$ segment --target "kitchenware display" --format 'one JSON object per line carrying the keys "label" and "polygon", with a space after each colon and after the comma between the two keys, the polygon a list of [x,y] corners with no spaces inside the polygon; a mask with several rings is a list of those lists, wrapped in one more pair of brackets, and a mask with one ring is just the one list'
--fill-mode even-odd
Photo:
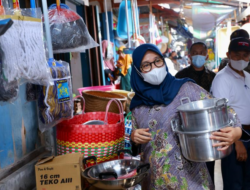
{"label": "kitchenware display", "polygon": [[[181,128],[185,131],[197,131],[212,130],[214,131],[219,129],[229,124],[229,119],[228,115],[227,104],[228,100],[224,98],[220,99],[212,98],[214,99],[208,99],[196,101],[191,102],[189,98],[187,97],[186,97],[181,99],[181,105],[177,109],[179,112],[181,117],[182,123]],[[187,99],[188,103],[183,104],[183,103]]]}
{"label": "kitchenware display", "polygon": [[[82,177],[91,185],[97,188],[111,190],[123,190],[134,186],[140,183],[148,174],[149,168],[150,168],[150,164],[144,164],[140,161],[138,160],[126,159],[121,159],[113,161],[110,161],[93,166],[87,168],[83,171],[82,172]],[[91,157],[83,159],[83,166],[85,166],[88,160],[93,159],[96,161],[96,157]],[[127,150],[123,150],[118,153],[122,152],[128,152]]]}
{"label": "kitchenware display", "polygon": [[[232,145],[227,149],[224,151],[220,151],[216,149],[219,147],[213,147],[212,145],[219,142],[220,141],[215,140],[211,140],[210,137],[213,132],[218,130],[193,131],[193,132],[188,131],[184,131],[176,119],[172,119],[171,122],[172,131],[178,134],[182,153],[185,158],[192,161],[197,162],[204,162],[217,160],[225,157],[231,153],[232,151]],[[233,124],[232,120],[229,125],[223,126],[225,127]]]}

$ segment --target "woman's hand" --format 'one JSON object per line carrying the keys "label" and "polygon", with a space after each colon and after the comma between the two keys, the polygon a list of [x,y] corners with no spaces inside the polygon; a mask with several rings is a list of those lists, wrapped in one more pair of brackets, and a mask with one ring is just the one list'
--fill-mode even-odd
{"label": "woman's hand", "polygon": [[247,159],[247,155],[248,157],[246,149],[244,145],[241,141],[237,141],[236,143],[235,141],[235,147],[237,155],[237,160],[240,161],[246,161]]}
{"label": "woman's hand", "polygon": [[217,132],[213,132],[210,138],[211,139],[221,141],[218,143],[212,145],[215,147],[220,147],[218,146],[222,147],[217,149],[221,151],[222,151],[226,150],[229,146],[238,140],[239,140],[242,134],[242,129],[239,127],[234,127],[236,128],[230,127],[225,127],[227,128],[219,129],[221,130]]}
{"label": "woman's hand", "polygon": [[147,143],[152,140],[151,135],[148,131],[149,131],[149,128],[145,129],[138,129],[133,131],[131,135],[131,137],[132,141],[136,143],[137,144],[143,144]]}

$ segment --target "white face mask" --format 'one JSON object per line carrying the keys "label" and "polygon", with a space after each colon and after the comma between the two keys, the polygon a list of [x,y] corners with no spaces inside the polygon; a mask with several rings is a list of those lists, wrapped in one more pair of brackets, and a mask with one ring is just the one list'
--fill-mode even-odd
{"label": "white face mask", "polygon": [[239,71],[241,71],[247,67],[249,62],[247,61],[241,60],[237,61],[230,59],[231,66],[235,69]]}
{"label": "white face mask", "polygon": [[154,85],[158,85],[162,83],[166,76],[167,75],[166,66],[165,66],[158,68],[154,68],[154,69],[147,73],[142,73],[140,72],[136,69],[140,74],[144,80],[144,81],[149,83],[150,84]]}

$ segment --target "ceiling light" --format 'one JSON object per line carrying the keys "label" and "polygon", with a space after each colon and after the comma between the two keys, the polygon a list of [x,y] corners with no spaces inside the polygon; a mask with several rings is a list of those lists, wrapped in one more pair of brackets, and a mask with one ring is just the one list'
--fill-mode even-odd
{"label": "ceiling light", "polygon": [[170,8],[169,4],[164,4],[166,3],[162,4],[157,4],[160,6],[165,8],[170,9]]}
{"label": "ceiling light", "polygon": [[249,0],[236,0],[236,1],[249,3]]}
{"label": "ceiling light", "polygon": [[185,5],[190,6],[194,5],[192,6],[201,5],[202,5],[202,3],[188,3]]}
{"label": "ceiling light", "polygon": [[172,9],[176,12],[180,12],[182,10],[179,8],[174,8]]}
{"label": "ceiling light", "polygon": [[206,42],[210,41],[213,41],[213,39],[211,38],[207,38],[206,41]]}

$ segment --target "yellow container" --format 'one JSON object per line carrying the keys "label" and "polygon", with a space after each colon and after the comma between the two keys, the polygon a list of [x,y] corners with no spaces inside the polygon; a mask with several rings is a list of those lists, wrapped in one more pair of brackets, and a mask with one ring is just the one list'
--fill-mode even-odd
{"label": "yellow container", "polygon": [[[121,90],[114,89],[116,90],[108,91],[106,91],[114,94],[121,95],[127,97],[129,96],[127,95],[132,92],[129,91]],[[128,98],[127,99],[125,107],[125,110],[123,110],[127,112],[125,113],[129,113],[131,111],[127,108],[129,108],[128,104],[127,100],[128,102]]]}
{"label": "yellow container", "polygon": [[128,92],[127,99],[126,108],[126,112],[129,113],[130,111],[130,107],[131,101],[135,94],[135,92],[130,92],[129,94]]}
{"label": "yellow container", "polygon": [[131,91],[120,90],[114,89],[116,90],[108,91],[109,92],[117,94],[122,95],[126,97],[127,97],[130,92]]}

